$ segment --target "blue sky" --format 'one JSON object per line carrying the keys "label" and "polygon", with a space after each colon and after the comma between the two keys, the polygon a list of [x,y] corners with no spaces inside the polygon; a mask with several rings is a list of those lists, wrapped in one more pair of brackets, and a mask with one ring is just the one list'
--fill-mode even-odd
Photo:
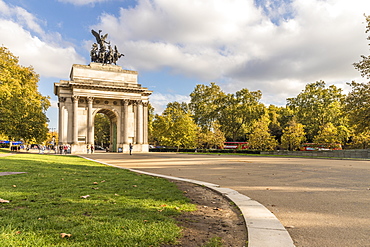
{"label": "blue sky", "polygon": [[334,84],[348,91],[345,83],[353,80],[362,81],[358,72],[353,68],[352,63],[359,61],[360,55],[369,53],[366,37],[364,13],[370,14],[370,1],[356,0],[185,0],[178,1],[171,0],[0,0],[0,44],[6,47],[20,59],[20,63],[25,66],[33,66],[40,77],[39,89],[42,94],[51,96],[52,106],[47,113],[50,120],[49,127],[57,128],[57,99],[53,94],[53,83],[63,79],[68,79],[72,64],[88,64],[90,60],[89,53],[94,38],[91,34],[91,29],[100,30],[109,34],[108,38],[125,56],[119,60],[118,65],[139,72],[139,83],[153,91],[150,101],[159,114],[169,101],[189,102],[189,95],[197,84],[208,84],[215,81],[225,92],[232,93],[243,88],[251,90],[261,90],[263,95],[262,101],[266,104],[285,105],[286,98],[296,96],[307,83],[323,80],[329,85]]}

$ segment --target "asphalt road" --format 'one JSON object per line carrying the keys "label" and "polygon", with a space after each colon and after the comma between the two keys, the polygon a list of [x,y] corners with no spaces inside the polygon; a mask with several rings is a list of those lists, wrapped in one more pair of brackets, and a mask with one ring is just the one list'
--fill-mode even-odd
{"label": "asphalt road", "polygon": [[202,155],[196,155],[156,153],[138,154],[133,155],[112,153],[98,153],[84,156],[97,160],[115,165],[154,173],[198,180],[218,184],[223,187],[234,189],[266,206],[281,222],[287,229],[297,247],[341,247],[370,246],[370,161],[319,159],[234,156]]}

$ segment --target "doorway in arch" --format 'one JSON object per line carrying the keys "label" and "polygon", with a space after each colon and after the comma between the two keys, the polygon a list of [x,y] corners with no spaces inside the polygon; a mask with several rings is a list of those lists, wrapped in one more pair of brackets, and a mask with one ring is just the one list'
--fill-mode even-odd
{"label": "doorway in arch", "polygon": [[[117,136],[116,126],[117,126],[114,120],[114,116],[112,119],[112,114],[107,114],[107,110],[102,110],[95,114],[94,121],[94,144],[97,150],[99,150],[99,148],[103,148],[105,150],[115,151],[117,148],[117,139],[116,134]],[[112,125],[113,127],[113,136],[112,133]]]}

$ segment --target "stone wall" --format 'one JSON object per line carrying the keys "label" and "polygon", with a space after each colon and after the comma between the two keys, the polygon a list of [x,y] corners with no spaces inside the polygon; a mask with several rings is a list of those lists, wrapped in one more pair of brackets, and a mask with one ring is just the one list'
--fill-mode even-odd
{"label": "stone wall", "polygon": [[344,158],[355,158],[366,159],[370,159],[370,149],[355,149],[353,150],[341,150],[319,151],[281,151],[265,152],[261,152],[262,156],[264,154],[288,156],[297,156],[318,157],[323,157]]}

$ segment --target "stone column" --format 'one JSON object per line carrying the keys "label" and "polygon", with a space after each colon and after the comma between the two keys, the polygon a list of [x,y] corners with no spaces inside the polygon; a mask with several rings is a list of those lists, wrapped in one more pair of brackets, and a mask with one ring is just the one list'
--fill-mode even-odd
{"label": "stone column", "polygon": [[128,110],[129,101],[128,99],[124,99],[123,101],[122,99],[123,109],[122,119],[123,125],[123,129],[122,127],[123,135],[123,144],[127,144],[129,143],[128,136],[129,138],[128,131],[129,127]]}
{"label": "stone column", "polygon": [[65,97],[59,97],[58,107],[59,111],[58,128],[58,132],[59,140],[58,145],[62,145],[62,144],[66,143],[67,140],[63,139],[65,138],[65,127],[64,125],[65,121],[64,119],[65,115],[64,113],[65,103],[64,103],[66,99]]}
{"label": "stone column", "polygon": [[149,102],[144,102],[143,105],[143,142],[144,144],[148,144],[148,106]]}
{"label": "stone column", "polygon": [[73,136],[72,135],[73,144],[78,144],[78,106],[79,96],[74,96],[72,97],[73,105],[73,122],[72,126],[73,130],[72,132]]}
{"label": "stone column", "polygon": [[94,144],[94,140],[93,129],[94,128],[93,123],[93,108],[92,110],[93,102],[93,97],[87,97],[88,106],[87,113],[87,144]]}
{"label": "stone column", "polygon": [[137,103],[136,125],[136,143],[138,144],[142,144],[143,142],[143,105],[141,100],[138,100]]}

